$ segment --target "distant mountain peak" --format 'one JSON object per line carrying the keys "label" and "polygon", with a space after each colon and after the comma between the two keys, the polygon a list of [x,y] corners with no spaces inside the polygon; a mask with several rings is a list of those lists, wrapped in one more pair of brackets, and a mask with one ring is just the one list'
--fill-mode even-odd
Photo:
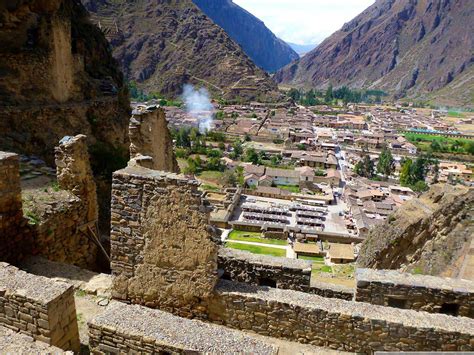
{"label": "distant mountain peak", "polygon": [[193,0],[198,7],[218,25],[226,31],[233,40],[239,44],[247,55],[261,68],[269,72],[274,72],[298,58],[298,54],[285,42],[277,37],[265,26],[264,22],[230,0]]}

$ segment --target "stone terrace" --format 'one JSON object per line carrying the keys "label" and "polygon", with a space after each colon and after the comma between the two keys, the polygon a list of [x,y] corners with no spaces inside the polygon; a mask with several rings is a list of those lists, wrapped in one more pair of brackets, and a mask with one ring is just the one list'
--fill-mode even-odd
{"label": "stone terrace", "polygon": [[425,311],[433,313],[443,313],[474,318],[474,283],[471,281],[437,277],[426,275],[414,275],[393,270],[385,270],[357,269],[356,274],[357,285],[356,296],[356,301],[372,303],[373,304]]}
{"label": "stone terrace", "polygon": [[7,328],[0,326],[0,353],[5,354],[53,354],[57,355],[64,354],[68,354],[72,355],[74,353],[69,351],[65,352],[58,348],[47,344],[42,342],[35,342],[33,338],[24,334],[17,333]]}
{"label": "stone terrace", "polygon": [[133,352],[154,353],[162,352],[171,353],[195,353],[230,354],[234,353],[259,354],[277,354],[277,348],[237,331],[195,320],[191,320],[174,316],[169,313],[136,305],[128,305],[114,301],[105,312],[89,322],[90,342],[91,351],[96,354],[113,353],[128,353]]}
{"label": "stone terrace", "polygon": [[369,353],[376,351],[407,351],[472,350],[474,346],[474,320],[467,318],[457,318],[445,315],[399,309],[337,299],[331,299],[295,291],[253,286],[225,281],[221,281],[216,290],[216,294],[209,305],[209,320],[223,325],[264,335],[341,350]]}
{"label": "stone terrace", "polygon": [[255,285],[260,285],[269,286],[269,282],[273,287],[303,291],[307,290],[310,286],[311,272],[311,262],[302,260],[283,258],[264,256],[247,252],[225,248],[219,249],[219,268],[223,269],[224,273],[224,278],[239,282],[243,282]]}
{"label": "stone terrace", "polygon": [[33,275],[20,270],[15,267],[5,263],[0,263],[0,324],[12,330],[30,335],[35,339],[66,350],[79,351],[79,337],[73,290],[71,285],[53,281],[47,278]]}

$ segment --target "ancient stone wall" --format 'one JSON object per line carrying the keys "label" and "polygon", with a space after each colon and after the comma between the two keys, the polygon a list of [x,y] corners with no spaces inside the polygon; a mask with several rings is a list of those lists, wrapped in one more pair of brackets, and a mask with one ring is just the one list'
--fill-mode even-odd
{"label": "ancient stone wall", "polygon": [[306,292],[313,294],[324,297],[329,298],[337,298],[345,300],[350,301],[354,299],[354,289],[350,287],[333,284],[329,283],[321,282],[317,282],[313,280],[308,291]]}
{"label": "ancient stone wall", "polygon": [[355,299],[357,301],[398,308],[411,309],[433,313],[441,313],[474,318],[474,283],[471,281],[437,277],[425,275],[416,275],[390,270],[357,269],[356,274],[357,286]]}
{"label": "ancient stone wall", "polygon": [[20,180],[19,165],[19,159],[17,155],[12,153],[0,152],[0,260],[10,262],[14,262],[20,259],[25,250],[25,247],[29,244],[26,235],[22,237],[22,231],[26,226],[26,221],[23,217]]}
{"label": "ancient stone wall", "polygon": [[237,331],[195,320],[183,319],[168,313],[136,305],[128,305],[117,302],[109,306],[106,311],[89,322],[89,341],[91,352],[95,354],[141,353],[146,354],[158,353],[175,354],[245,354],[277,354],[277,349],[273,346]]}
{"label": "ancient stone wall", "polygon": [[98,251],[97,232],[98,210],[96,187],[90,165],[87,143],[87,137],[83,135],[73,137],[67,136],[63,138],[55,149],[55,157],[57,169],[57,178],[60,191],[50,192],[53,202],[46,208],[36,208],[33,203],[30,208],[34,209],[39,221],[34,227],[34,234],[33,253],[41,255],[50,260],[76,265],[85,268],[94,268],[96,264]]}
{"label": "ancient stone wall", "polygon": [[217,246],[209,222],[209,210],[205,205],[198,188],[198,181],[188,180],[184,176],[137,167],[129,167],[113,174],[113,185],[111,225],[111,269],[114,276],[113,296],[118,299],[178,313],[188,317],[205,314],[205,310],[201,305],[203,301],[210,296],[217,281]]}
{"label": "ancient stone wall", "polygon": [[36,340],[67,350],[78,351],[80,346],[73,287],[65,283],[56,282],[44,277],[29,274],[5,263],[0,263],[0,324],[16,332],[20,332],[31,336]]}
{"label": "ancient stone wall", "polygon": [[311,263],[307,261],[292,259],[264,256],[222,247],[219,251],[219,267],[224,273],[222,278],[238,282],[242,282],[254,285],[259,285],[268,286],[285,289],[290,289],[300,291],[308,291],[310,286],[311,272]]}
{"label": "ancient stone wall", "polygon": [[130,120],[129,128],[130,148],[130,156],[131,160],[140,157],[151,157],[152,161],[146,167],[151,169],[172,172],[179,172],[179,168],[173,153],[173,142],[167,126],[167,122],[164,110],[161,108],[152,106],[147,108],[134,110],[133,115]]}
{"label": "ancient stone wall", "polygon": [[221,281],[216,289],[216,293],[208,305],[209,320],[229,327],[251,331],[264,335],[341,350],[363,353],[372,353],[376,351],[474,351],[474,320],[467,318],[458,318],[445,315],[424,313],[411,310],[403,310],[374,305],[327,298],[295,291],[253,286],[225,281]]}
{"label": "ancient stone wall", "polygon": [[58,355],[67,354],[72,355],[74,352],[66,352],[54,346],[51,346],[45,343],[41,342],[37,342],[31,337],[27,335],[15,332],[7,328],[0,326],[0,353],[5,354],[53,354]]}

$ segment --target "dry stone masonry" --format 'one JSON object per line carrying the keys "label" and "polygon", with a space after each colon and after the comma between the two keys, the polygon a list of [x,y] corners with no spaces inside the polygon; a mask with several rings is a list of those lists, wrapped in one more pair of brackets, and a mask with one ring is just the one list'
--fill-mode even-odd
{"label": "dry stone masonry", "polygon": [[77,320],[74,300],[73,287],[65,283],[56,282],[44,277],[32,275],[20,270],[15,267],[5,263],[0,263],[0,325],[15,331],[31,336],[36,340],[67,350],[78,351],[80,346]]}
{"label": "dry stone masonry", "polygon": [[111,268],[114,276],[113,293],[115,298],[169,311],[188,317],[205,313],[201,303],[212,294],[217,278],[217,246],[209,222],[209,213],[198,189],[198,181],[188,180],[184,176],[137,167],[128,167],[115,173],[113,177],[111,228]]}
{"label": "dry stone masonry", "polygon": [[[172,172],[179,172],[179,168],[173,153],[173,142],[167,126],[167,122],[164,109],[154,106],[148,107],[140,107],[134,110],[133,115],[130,120],[129,128],[130,148],[130,154],[131,162],[139,162],[144,166],[151,169]],[[146,157],[152,159],[143,159],[135,160],[133,159]]]}
{"label": "dry stone masonry", "polygon": [[181,318],[165,312],[136,305],[127,305],[116,302],[108,307],[104,313],[89,322],[90,351],[95,354],[137,353],[194,354],[263,354],[268,355],[277,354],[277,349],[273,346],[237,331],[200,321]]}
{"label": "dry stone masonry", "polygon": [[356,301],[365,302],[380,305],[399,308],[412,309],[434,313],[442,313],[459,316],[474,318],[474,283],[466,280],[461,280],[423,275],[416,275],[390,270],[357,269],[356,274],[357,285],[356,296]]}
{"label": "dry stone masonry", "polygon": [[5,354],[52,354],[59,355],[66,354],[71,355],[74,353],[69,351],[64,351],[59,348],[47,344],[42,342],[37,342],[31,337],[27,335],[15,332],[7,328],[0,326],[0,353]]}
{"label": "dry stone masonry", "polygon": [[219,251],[219,268],[223,270],[223,278],[229,280],[246,283],[254,285],[260,285],[300,291],[306,291],[309,289],[311,276],[311,263],[307,261],[293,259],[263,256],[260,255],[228,248],[221,248]]}
{"label": "dry stone masonry", "polygon": [[20,180],[19,165],[19,159],[18,155],[12,153],[0,152],[0,260],[4,260],[10,262],[16,261],[20,258],[24,248],[21,244],[23,237],[22,232],[26,226],[26,221],[23,217]]}
{"label": "dry stone masonry", "polygon": [[255,332],[259,334],[327,347],[334,349],[364,353],[372,353],[376,351],[469,351],[474,349],[474,320],[462,317],[458,318],[444,315],[391,308],[358,302],[351,302],[338,299],[331,299],[296,291],[254,286],[226,281],[221,281],[216,290],[215,296],[209,304],[209,320],[226,326]]}

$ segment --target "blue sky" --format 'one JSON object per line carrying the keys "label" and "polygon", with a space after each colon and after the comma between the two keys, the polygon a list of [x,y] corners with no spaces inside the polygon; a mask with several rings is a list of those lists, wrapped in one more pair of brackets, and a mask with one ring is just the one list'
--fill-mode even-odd
{"label": "blue sky", "polygon": [[234,0],[234,2],[261,19],[276,35],[286,41],[301,44],[310,44],[319,43],[342,26],[375,2],[375,0]]}

